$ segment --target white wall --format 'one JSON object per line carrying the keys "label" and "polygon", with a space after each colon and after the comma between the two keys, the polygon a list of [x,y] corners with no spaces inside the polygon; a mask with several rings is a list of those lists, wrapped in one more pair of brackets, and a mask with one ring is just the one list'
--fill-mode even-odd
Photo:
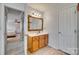
{"label": "white wall", "polygon": [[22,3],[18,4],[15,3],[11,4],[3,4],[5,3],[1,4],[1,8],[0,9],[1,9],[0,14],[1,12],[1,40],[0,38],[1,45],[0,43],[1,49],[1,53],[0,54],[5,54],[5,21],[4,10],[4,6],[6,6],[19,10],[24,11],[24,8],[25,4],[20,4]]}

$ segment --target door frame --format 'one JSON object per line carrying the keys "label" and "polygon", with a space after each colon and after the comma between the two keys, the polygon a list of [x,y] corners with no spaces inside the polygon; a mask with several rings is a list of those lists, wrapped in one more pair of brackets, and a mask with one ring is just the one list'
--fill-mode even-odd
{"label": "door frame", "polygon": [[[7,10],[8,8],[19,11],[21,12],[23,16],[21,17],[22,21],[22,37],[24,42],[24,11],[13,8],[6,6],[4,6],[4,17],[5,25],[4,26],[5,30],[4,34],[5,32],[4,39],[5,37],[4,43],[5,41],[4,48],[5,46],[4,51],[5,56],[6,55],[6,51],[7,39],[7,27],[6,29],[7,21]],[[24,53],[25,55],[25,51],[24,49]],[[24,45],[24,44],[23,43],[23,45]]]}

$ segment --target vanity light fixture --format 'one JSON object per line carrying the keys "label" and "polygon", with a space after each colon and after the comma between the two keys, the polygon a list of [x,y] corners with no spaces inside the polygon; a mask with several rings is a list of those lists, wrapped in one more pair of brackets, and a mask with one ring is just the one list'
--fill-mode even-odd
{"label": "vanity light fixture", "polygon": [[31,14],[32,16],[41,18],[42,14],[41,16],[41,13],[35,10],[34,10],[30,12],[32,13]]}

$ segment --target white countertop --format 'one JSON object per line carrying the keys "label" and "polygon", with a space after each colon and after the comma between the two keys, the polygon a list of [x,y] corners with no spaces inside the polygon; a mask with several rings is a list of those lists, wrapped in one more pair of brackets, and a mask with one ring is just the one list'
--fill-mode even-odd
{"label": "white countertop", "polygon": [[37,36],[47,34],[49,33],[29,33],[28,36]]}

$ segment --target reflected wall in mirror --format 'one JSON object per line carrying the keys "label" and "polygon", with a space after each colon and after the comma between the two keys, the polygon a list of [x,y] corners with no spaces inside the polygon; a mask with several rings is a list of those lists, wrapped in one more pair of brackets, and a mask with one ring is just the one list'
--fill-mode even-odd
{"label": "reflected wall in mirror", "polygon": [[43,29],[43,18],[39,18],[28,15],[28,31],[42,31]]}

